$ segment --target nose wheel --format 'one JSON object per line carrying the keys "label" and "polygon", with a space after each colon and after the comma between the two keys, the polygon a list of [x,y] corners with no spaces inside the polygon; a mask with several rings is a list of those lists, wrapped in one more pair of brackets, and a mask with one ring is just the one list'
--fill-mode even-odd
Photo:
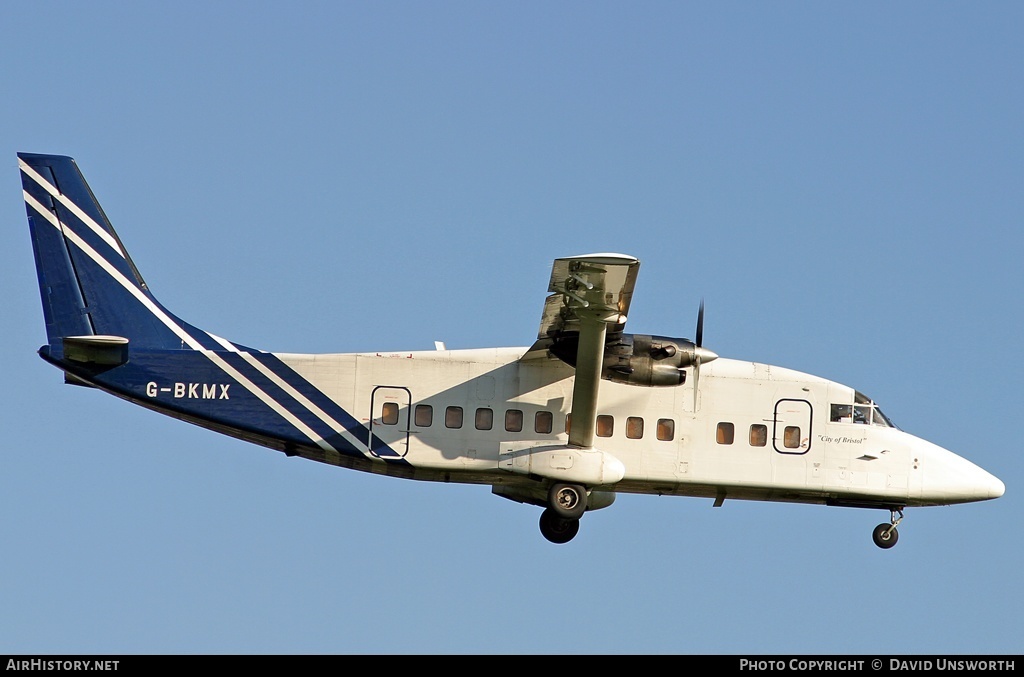
{"label": "nose wheel", "polygon": [[[890,524],[883,523],[876,526],[872,533],[872,537],[876,546],[883,549],[888,549],[893,547],[897,543],[899,535],[896,526],[903,520],[903,513],[902,509],[890,511],[891,515]],[[900,515],[897,519],[897,513]]]}

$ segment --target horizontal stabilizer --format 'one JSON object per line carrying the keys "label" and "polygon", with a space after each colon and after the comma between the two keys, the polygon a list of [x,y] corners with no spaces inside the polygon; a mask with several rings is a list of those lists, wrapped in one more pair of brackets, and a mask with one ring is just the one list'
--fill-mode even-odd
{"label": "horizontal stabilizer", "polygon": [[67,372],[64,372],[64,383],[67,385],[72,385],[93,388],[96,386],[76,376]]}
{"label": "horizontal stabilizer", "polygon": [[96,335],[89,336],[76,336],[62,337],[64,358],[77,362],[102,366],[117,366],[128,362],[128,339],[120,336]]}

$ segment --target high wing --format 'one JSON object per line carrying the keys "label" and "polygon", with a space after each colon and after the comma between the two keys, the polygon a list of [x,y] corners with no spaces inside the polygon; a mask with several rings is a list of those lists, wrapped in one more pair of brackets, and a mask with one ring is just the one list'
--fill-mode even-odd
{"label": "high wing", "polygon": [[555,259],[547,291],[553,292],[546,300],[538,339],[553,338],[568,332],[579,331],[581,312],[602,314],[607,318],[606,323],[614,326],[613,331],[622,331],[631,301],[640,263],[635,257],[619,254],[604,253]]}
{"label": "high wing", "polygon": [[560,342],[577,344],[574,360],[576,372],[573,392],[568,442],[570,446],[589,448],[593,446],[596,424],[598,392],[604,363],[606,337],[609,332],[622,333],[625,324],[640,264],[636,258],[622,254],[602,253],[555,259],[553,266],[548,291],[553,293],[546,299],[537,342],[528,355],[542,349],[550,349]]}

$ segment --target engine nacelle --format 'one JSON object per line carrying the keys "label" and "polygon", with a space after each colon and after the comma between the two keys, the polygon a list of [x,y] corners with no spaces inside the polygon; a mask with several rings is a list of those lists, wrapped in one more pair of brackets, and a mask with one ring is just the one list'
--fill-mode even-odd
{"label": "engine nacelle", "polygon": [[[693,365],[698,349],[710,356],[708,352],[696,347],[691,340],[648,335],[623,334],[610,338],[606,344],[601,377],[616,382],[651,387],[677,386],[683,384],[687,378],[684,368]],[[578,336],[565,336],[556,341],[550,350],[555,356],[569,364],[575,366],[578,343]]]}

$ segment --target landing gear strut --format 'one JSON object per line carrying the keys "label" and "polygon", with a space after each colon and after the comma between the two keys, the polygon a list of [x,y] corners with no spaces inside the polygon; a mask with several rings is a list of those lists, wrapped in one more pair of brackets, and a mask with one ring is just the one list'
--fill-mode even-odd
{"label": "landing gear strut", "polygon": [[[894,510],[890,510],[891,515],[890,524],[883,523],[876,526],[872,533],[872,537],[875,544],[879,547],[885,549],[891,548],[897,543],[899,535],[896,526],[903,520],[903,512],[901,508]],[[897,513],[900,515],[897,519]]]}

